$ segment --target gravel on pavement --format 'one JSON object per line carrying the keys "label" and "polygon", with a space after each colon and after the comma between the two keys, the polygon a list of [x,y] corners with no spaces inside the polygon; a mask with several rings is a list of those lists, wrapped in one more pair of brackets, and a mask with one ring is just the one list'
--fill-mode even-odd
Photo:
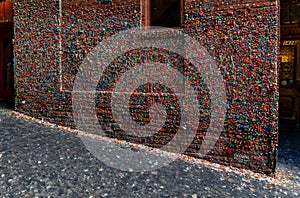
{"label": "gravel on pavement", "polygon": [[126,172],[109,167],[92,155],[86,148],[76,133],[72,133],[69,129],[31,118],[0,105],[0,197],[190,197],[194,198],[201,197],[300,197],[300,185],[299,146],[294,142],[283,142],[284,145],[279,148],[279,158],[276,177],[271,177],[246,170],[223,166],[196,159],[189,160],[179,159],[158,170],[146,172]]}

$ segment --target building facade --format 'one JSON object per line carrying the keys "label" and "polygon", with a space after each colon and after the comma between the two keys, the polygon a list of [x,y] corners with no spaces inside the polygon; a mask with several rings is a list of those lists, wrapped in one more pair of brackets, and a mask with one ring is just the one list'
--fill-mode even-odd
{"label": "building facade", "polygon": [[[238,0],[234,1],[200,0],[109,0],[73,1],[15,0],[13,6],[14,14],[13,18],[14,38],[13,42],[14,56],[14,89],[15,109],[23,113],[55,123],[67,126],[76,127],[73,119],[72,98],[72,91],[77,72],[81,63],[94,46],[109,37],[123,30],[141,26],[160,26],[180,29],[186,34],[198,40],[207,50],[217,64],[226,86],[226,96],[228,107],[225,114],[224,130],[219,132],[219,137],[213,148],[203,158],[217,163],[250,169],[260,172],[271,173],[275,171],[279,110],[278,103],[279,99],[278,72],[280,24],[279,15],[279,2],[275,0]],[[107,129],[107,136],[159,148],[169,142],[174,136],[178,127],[176,120],[180,120],[180,110],[176,101],[169,98],[159,101],[166,107],[169,117],[162,129],[151,137],[143,138],[131,136],[119,127],[114,119],[110,105],[113,90],[109,83],[113,83],[113,79],[109,79],[108,86],[103,79],[99,77],[98,93],[95,106],[100,125]],[[134,63],[128,59],[138,57],[137,63],[142,63],[142,56],[163,63],[167,60],[182,65],[188,76],[193,72],[188,70],[190,62],[185,58],[161,49],[150,49],[136,50],[126,53],[127,59],[114,60],[112,64],[118,66],[108,68],[107,75],[114,73],[114,68],[122,68]],[[209,112],[211,101],[209,91],[200,73],[195,77],[199,87],[198,99],[202,109],[206,109],[208,113],[202,113],[196,135],[185,153],[194,157],[200,149],[212,118]],[[130,110],[135,121],[145,124],[149,121],[149,108],[141,108]],[[146,85],[134,99],[145,102],[146,106],[152,105],[142,96],[145,91],[152,91]],[[286,87],[291,83],[297,84],[297,80],[290,82],[290,75],[287,71],[282,78],[281,84]],[[285,48],[281,55],[281,63],[291,60],[285,56],[295,52],[290,48]],[[169,110],[170,106],[175,106],[175,110]],[[295,106],[297,101],[293,95]]]}

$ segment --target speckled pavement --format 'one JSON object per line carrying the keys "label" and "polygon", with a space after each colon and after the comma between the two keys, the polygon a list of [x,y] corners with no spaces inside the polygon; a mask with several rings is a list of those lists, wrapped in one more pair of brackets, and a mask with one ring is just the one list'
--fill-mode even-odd
{"label": "speckled pavement", "polygon": [[250,171],[224,168],[217,170],[217,166],[191,162],[178,159],[169,165],[156,171],[137,173],[125,172],[108,167],[90,154],[77,135],[58,128],[48,126],[19,116],[11,110],[0,104],[0,197],[190,197],[194,198],[199,197],[300,197],[299,166],[289,161],[281,159],[279,161],[277,179],[271,179],[263,175],[254,174]]}

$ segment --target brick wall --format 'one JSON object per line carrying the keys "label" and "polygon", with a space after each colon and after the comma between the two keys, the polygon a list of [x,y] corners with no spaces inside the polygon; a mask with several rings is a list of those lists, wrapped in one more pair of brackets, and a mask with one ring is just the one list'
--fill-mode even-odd
{"label": "brick wall", "polygon": [[[278,128],[278,91],[276,83],[277,76],[278,28],[278,10],[277,1],[248,0],[224,1],[213,1],[185,0],[184,13],[185,18],[183,24],[186,33],[200,41],[208,50],[217,63],[225,82],[227,91],[227,99],[229,107],[226,114],[224,130],[221,134],[213,150],[208,153],[205,159],[223,164],[252,169],[256,171],[269,173],[274,171],[276,152]],[[15,65],[16,109],[21,112],[59,124],[75,127],[72,116],[72,105],[71,96],[72,86],[79,66],[83,59],[95,45],[116,32],[139,25],[143,18],[140,13],[140,0],[88,1],[62,1],[61,5],[56,1],[26,1],[16,0],[14,4],[15,18]],[[138,138],[126,135],[119,127],[113,128],[113,132],[107,132],[108,136],[158,147],[167,143],[175,135],[178,125],[174,122],[169,122],[168,127],[164,127],[152,138]],[[114,121],[109,104],[111,91],[107,94],[98,94],[97,115],[101,124],[110,127]],[[210,115],[206,114],[200,119],[197,135],[185,153],[193,155],[199,151],[202,141],[210,121]],[[127,53],[127,60],[137,55],[162,60],[170,53],[160,49],[155,49],[150,52],[146,50],[138,50]],[[203,96],[198,99],[202,101],[203,108],[209,109],[209,94],[204,82],[200,80],[203,85],[200,91]],[[138,109],[137,114],[132,113],[133,119],[140,122],[147,122],[148,118],[143,109]],[[181,117],[176,109],[168,115],[170,119],[176,120]],[[112,87],[106,87],[99,83],[98,89],[108,89]],[[188,64],[188,60],[183,60],[179,55],[179,61]],[[175,98],[172,104],[178,106]],[[178,58],[170,61],[178,63]],[[175,97],[173,93],[168,97]],[[129,66],[133,62],[128,61]]]}
{"label": "brick wall", "polygon": [[212,3],[207,3],[203,2],[202,5],[195,1],[186,1],[186,11],[187,17],[185,24],[187,31],[192,35],[199,36],[200,40],[208,49],[213,57],[216,57],[227,85],[229,106],[226,117],[226,132],[221,135],[214,151],[207,158],[213,161],[219,160],[228,164],[234,164],[238,166],[245,166],[257,170],[269,171],[273,168],[274,152],[277,141],[277,113],[278,109],[277,105],[278,93],[276,82],[277,74],[277,56],[278,44],[277,37],[279,36],[278,23],[278,9],[276,5],[277,1],[258,1],[250,0],[248,1],[215,1]]}

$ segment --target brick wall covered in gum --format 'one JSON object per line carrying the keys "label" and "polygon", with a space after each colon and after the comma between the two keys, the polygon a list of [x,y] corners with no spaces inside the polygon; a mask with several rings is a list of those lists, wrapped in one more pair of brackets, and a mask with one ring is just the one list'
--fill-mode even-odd
{"label": "brick wall covered in gum", "polygon": [[[277,1],[248,0],[220,1],[185,0],[183,31],[196,39],[208,49],[211,56],[215,58],[226,84],[228,105],[225,122],[225,129],[221,134],[214,150],[210,151],[205,159],[227,165],[247,168],[261,172],[274,172],[278,127],[278,108],[277,104],[278,96],[276,81],[277,76],[278,28],[278,10]],[[15,38],[14,43],[15,57],[16,109],[21,112],[59,124],[73,127],[71,93],[73,84],[78,67],[83,59],[95,45],[107,37],[119,31],[141,25],[140,0],[114,0],[110,3],[103,5],[98,1],[62,1],[62,15],[59,21],[59,1],[27,1],[15,0],[14,4]],[[146,140],[127,136],[123,131],[116,129],[114,133],[107,136],[146,144],[151,146],[158,147],[166,143],[176,131],[168,130],[162,130],[160,135]],[[199,124],[199,129],[193,142],[185,152],[190,155],[198,151],[210,120],[209,115],[204,115]],[[113,122],[110,108],[100,99],[97,104],[98,116],[104,126],[106,122]],[[159,60],[167,54],[164,50],[144,51],[135,50],[127,54],[128,58],[135,55],[150,57],[155,53]],[[202,97],[204,108],[208,101],[207,97]],[[203,85],[203,93],[208,93],[204,83],[200,81]]]}

